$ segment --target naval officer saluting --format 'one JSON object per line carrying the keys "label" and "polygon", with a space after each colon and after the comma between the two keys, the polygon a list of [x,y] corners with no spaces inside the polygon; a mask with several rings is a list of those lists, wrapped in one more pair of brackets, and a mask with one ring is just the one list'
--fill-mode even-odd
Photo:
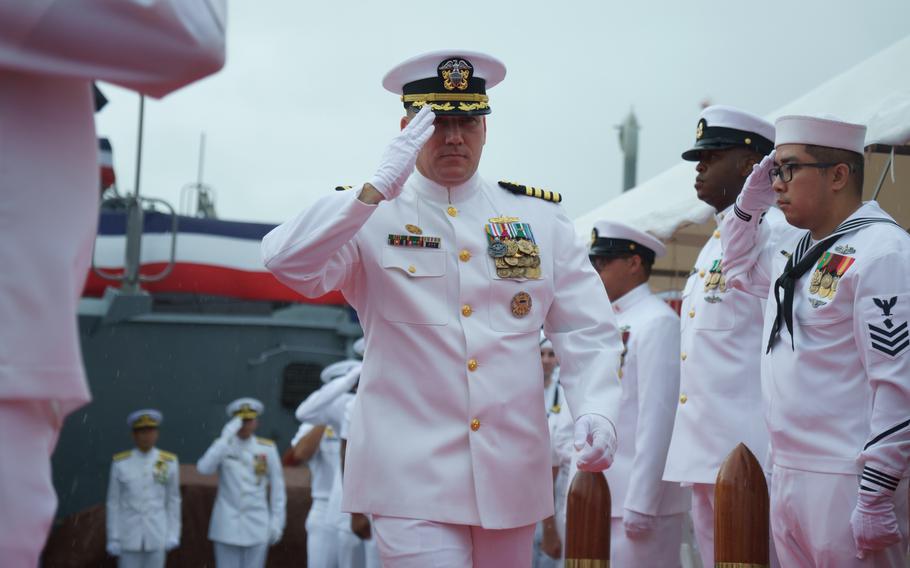
{"label": "naval officer saluting", "polygon": [[539,332],[542,325],[563,363],[561,381],[575,419],[580,468],[599,471],[610,465],[616,444],[614,427],[621,391],[617,376],[621,344],[608,301],[556,193],[507,182],[491,183],[476,173],[487,134],[485,115],[491,111],[486,91],[505,78],[505,65],[489,55],[464,51],[441,51],[418,56],[393,68],[382,83],[402,99],[406,113],[372,180],[353,189],[329,195],[267,235],[263,242],[264,263],[282,281],[309,298],[339,289],[357,311],[367,339],[367,351],[352,417],[344,483],[344,506],[347,511],[371,513],[383,563],[389,566],[529,566],[535,522],[554,514],[547,418],[541,403],[542,370],[539,361]]}
{"label": "naval officer saluting", "polygon": [[228,405],[227,412],[232,418],[224,427],[221,434],[197,463],[197,470],[204,475],[219,474],[218,490],[210,522],[209,537],[214,543],[216,566],[220,568],[262,568],[265,564],[268,546],[276,544],[281,538],[285,524],[286,495],[281,462],[273,441],[253,435],[258,425],[258,417],[265,409],[261,402],[252,398],[239,398]]}
{"label": "naval officer saluting", "polygon": [[119,568],[163,568],[167,552],[179,546],[181,530],[181,499],[179,485],[179,464],[176,455],[156,448],[162,415],[157,409],[143,409],[131,413],[127,419],[137,448],[115,454],[111,467],[106,506],[107,552],[113,556],[117,556]]}

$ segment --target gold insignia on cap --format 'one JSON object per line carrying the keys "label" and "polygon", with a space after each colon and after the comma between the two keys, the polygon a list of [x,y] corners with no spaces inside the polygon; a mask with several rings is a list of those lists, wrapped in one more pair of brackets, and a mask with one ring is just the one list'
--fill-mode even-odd
{"label": "gold insignia on cap", "polygon": [[521,291],[514,295],[511,302],[511,310],[513,315],[518,318],[524,317],[531,311],[532,305],[532,298],[527,292]]}
{"label": "gold insignia on cap", "polygon": [[589,247],[593,247],[598,237],[598,232],[596,228],[595,227],[592,231],[591,235],[591,239]]}
{"label": "gold insignia on cap", "polygon": [[706,121],[702,118],[698,123],[696,131],[696,140],[699,140],[703,137],[704,133],[704,129],[706,125]]}
{"label": "gold insignia on cap", "polygon": [[443,81],[443,87],[448,91],[452,91],[456,90],[463,91],[467,89],[469,85],[469,80],[473,67],[465,59],[449,59],[440,64],[438,70]]}

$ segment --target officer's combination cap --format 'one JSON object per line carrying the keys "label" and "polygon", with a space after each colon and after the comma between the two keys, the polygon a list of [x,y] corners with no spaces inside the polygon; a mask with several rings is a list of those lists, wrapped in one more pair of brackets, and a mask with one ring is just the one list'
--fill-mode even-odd
{"label": "officer's combination cap", "polygon": [[232,401],[227,407],[227,412],[228,416],[237,416],[244,420],[257,418],[264,410],[264,406],[262,402],[254,398],[245,397]]}
{"label": "officer's combination cap", "polygon": [[662,256],[666,253],[666,247],[660,240],[648,233],[616,221],[601,220],[594,224],[589,253],[589,257],[612,257],[633,254],[637,254],[650,261]]}
{"label": "officer's combination cap", "polygon": [[418,110],[429,103],[436,115],[485,115],[491,112],[487,91],[504,79],[506,72],[505,64],[493,57],[479,52],[463,50],[445,50],[422,54],[402,62],[387,73],[382,82],[384,88],[400,96],[406,110]]}
{"label": "officer's combination cap", "polygon": [[155,409],[141,409],[130,413],[127,418],[127,424],[134,430],[145,428],[158,428],[162,420],[162,413]]}
{"label": "officer's combination cap", "polygon": [[689,161],[699,161],[703,150],[718,150],[739,147],[747,148],[766,156],[774,147],[775,129],[772,124],[753,114],[726,105],[711,105],[702,111],[696,129],[696,139],[693,147],[682,153],[682,159]]}
{"label": "officer's combination cap", "polygon": [[777,136],[777,145],[792,144],[814,145],[851,151],[863,155],[866,130],[866,126],[842,121],[833,117],[823,116],[803,116],[789,115],[778,118],[776,122]]}

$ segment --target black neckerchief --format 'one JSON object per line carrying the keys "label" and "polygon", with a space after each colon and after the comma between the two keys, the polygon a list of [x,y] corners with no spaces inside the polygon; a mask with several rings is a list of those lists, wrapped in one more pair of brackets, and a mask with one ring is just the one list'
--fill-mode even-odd
{"label": "black neckerchief", "polygon": [[[776,305],[776,315],[768,341],[766,353],[770,352],[779,336],[782,327],[785,323],[791,338],[791,348],[795,350],[795,344],[793,334],[793,302],[795,287],[797,282],[841,236],[850,233],[868,225],[882,222],[897,225],[893,220],[885,218],[858,218],[847,220],[837,227],[833,233],[810,248],[811,236],[808,231],[799,242],[794,252],[790,257],[780,277],[775,281],[774,290]],[[784,292],[783,303],[781,301],[779,292],[782,288]]]}

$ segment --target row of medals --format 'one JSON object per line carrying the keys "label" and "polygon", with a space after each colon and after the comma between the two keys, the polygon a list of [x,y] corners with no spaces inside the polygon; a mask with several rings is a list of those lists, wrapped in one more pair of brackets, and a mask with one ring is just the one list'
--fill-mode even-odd
{"label": "row of medals", "polygon": [[820,270],[815,270],[811,277],[809,289],[809,294],[817,295],[822,298],[833,298],[836,292],[838,283],[838,279],[828,272],[824,272]]}
{"label": "row of medals", "polygon": [[537,279],[541,276],[539,252],[538,245],[528,240],[519,238],[520,239],[510,239],[494,240],[488,247],[488,255],[494,260],[497,276],[501,278],[518,278]]}

